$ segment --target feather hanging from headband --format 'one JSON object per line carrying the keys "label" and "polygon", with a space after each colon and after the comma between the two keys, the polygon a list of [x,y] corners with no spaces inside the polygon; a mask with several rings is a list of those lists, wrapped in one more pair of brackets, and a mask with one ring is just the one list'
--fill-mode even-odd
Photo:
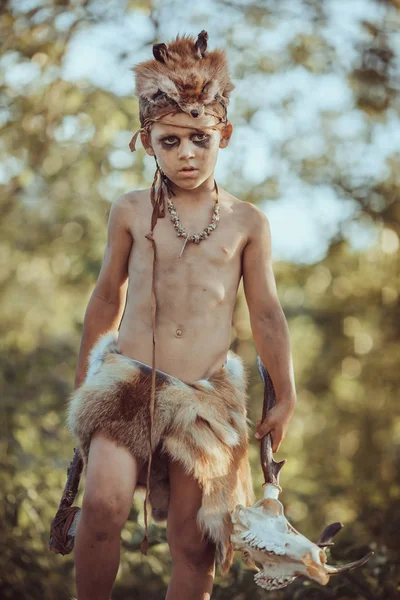
{"label": "feather hanging from headband", "polygon": [[131,70],[135,73],[136,85],[135,94],[143,101],[147,101],[161,108],[173,104],[182,111],[187,113],[194,117],[200,117],[208,105],[218,103],[222,104],[226,109],[231,91],[235,88],[230,79],[225,51],[218,49],[207,52],[208,33],[203,29],[198,35],[197,40],[192,36],[184,35],[167,44],[161,43],[153,45],[153,59],[135,65]]}

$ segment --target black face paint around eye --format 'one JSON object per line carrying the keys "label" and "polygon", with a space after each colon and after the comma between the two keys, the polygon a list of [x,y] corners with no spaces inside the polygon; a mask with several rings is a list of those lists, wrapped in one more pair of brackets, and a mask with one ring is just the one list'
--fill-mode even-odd
{"label": "black face paint around eye", "polygon": [[[210,135],[201,132],[192,134],[191,139],[196,145],[204,146],[208,143],[210,139]],[[176,146],[179,142],[179,138],[173,135],[169,135],[159,139],[159,141],[162,145],[162,146],[166,148],[170,148]]]}

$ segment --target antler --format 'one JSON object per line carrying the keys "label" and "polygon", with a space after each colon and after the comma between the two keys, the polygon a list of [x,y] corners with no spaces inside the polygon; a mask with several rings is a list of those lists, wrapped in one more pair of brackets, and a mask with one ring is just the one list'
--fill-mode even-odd
{"label": "antler", "polygon": [[[271,435],[269,434],[262,438],[260,446],[260,458],[265,480],[264,486],[269,483],[279,486],[279,473],[287,460],[276,462],[273,457]],[[270,376],[260,357],[257,354],[257,366],[264,384],[264,399],[262,415],[263,422],[269,410],[275,405],[276,399],[273,384]],[[325,569],[328,574],[335,574],[352,570],[363,565],[373,556],[374,552],[371,551],[363,557],[356,561],[340,566],[333,566],[326,564]],[[329,525],[325,528],[316,545],[322,548],[334,545],[332,539],[342,528],[344,524],[336,522]]]}
{"label": "antler", "polygon": [[[265,481],[264,484],[270,483],[279,486],[279,474],[286,461],[285,459],[277,463],[273,458],[271,433],[263,437],[260,444],[260,459]],[[257,366],[264,384],[264,399],[262,415],[262,421],[264,421],[269,410],[274,406],[276,401],[274,387],[270,376],[260,357],[257,355]]]}

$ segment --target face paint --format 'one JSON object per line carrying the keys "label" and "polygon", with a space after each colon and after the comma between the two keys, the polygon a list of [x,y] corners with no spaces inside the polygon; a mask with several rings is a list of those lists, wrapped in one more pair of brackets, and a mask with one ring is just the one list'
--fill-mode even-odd
{"label": "face paint", "polygon": [[[197,120],[182,114],[174,115],[174,122],[177,126],[172,129],[169,125],[162,122],[155,122],[152,127],[150,137],[150,142],[160,168],[172,183],[185,189],[195,189],[213,173],[216,164],[221,136],[220,132],[209,128],[214,125],[216,119],[203,116],[199,125]],[[194,167],[197,171],[189,173],[182,172],[182,167]]]}

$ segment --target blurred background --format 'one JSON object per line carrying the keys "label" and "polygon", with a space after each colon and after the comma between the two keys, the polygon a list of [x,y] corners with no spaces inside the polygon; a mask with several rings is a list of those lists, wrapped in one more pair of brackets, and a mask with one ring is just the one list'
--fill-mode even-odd
{"label": "blurred background", "polygon": [[[230,146],[219,154],[215,179],[232,194],[261,208],[270,219],[275,273],[279,296],[290,328],[298,401],[287,435],[275,459],[288,459],[281,478],[286,516],[299,531],[316,541],[327,523],[340,520],[344,525],[328,555],[330,564],[354,560],[373,549],[376,555],[361,569],[331,578],[326,588],[301,578],[284,590],[269,593],[257,587],[237,552],[230,575],[215,577],[214,600],[294,599],[391,600],[400,597],[400,452],[399,369],[400,100],[400,0],[204,0],[200,2],[133,0],[17,0],[0,2],[0,123],[2,136],[0,144],[1,426],[0,481],[0,598],[11,600],[68,600],[75,594],[73,556],[54,555],[47,548],[50,524],[60,500],[75,443],[65,426],[66,402],[72,389],[85,309],[98,274],[106,240],[106,226],[111,203],[124,192],[151,186],[155,162],[141,147],[132,155],[127,146],[139,123],[131,66],[152,57],[152,44],[171,41],[179,32],[196,36],[204,27],[209,33],[209,48],[226,48],[235,89],[227,112],[235,128]],[[121,563],[113,595],[114,600],[163,600],[172,568],[163,527],[152,525],[150,538],[154,544],[146,559],[137,548],[143,533],[142,496],[137,495],[122,536]],[[240,287],[232,330],[232,349],[242,356],[252,375],[249,415],[254,422],[262,413],[262,390],[243,292]],[[251,456],[256,495],[261,497],[263,480],[257,443],[251,435]],[[84,479],[76,503],[80,505]]]}

